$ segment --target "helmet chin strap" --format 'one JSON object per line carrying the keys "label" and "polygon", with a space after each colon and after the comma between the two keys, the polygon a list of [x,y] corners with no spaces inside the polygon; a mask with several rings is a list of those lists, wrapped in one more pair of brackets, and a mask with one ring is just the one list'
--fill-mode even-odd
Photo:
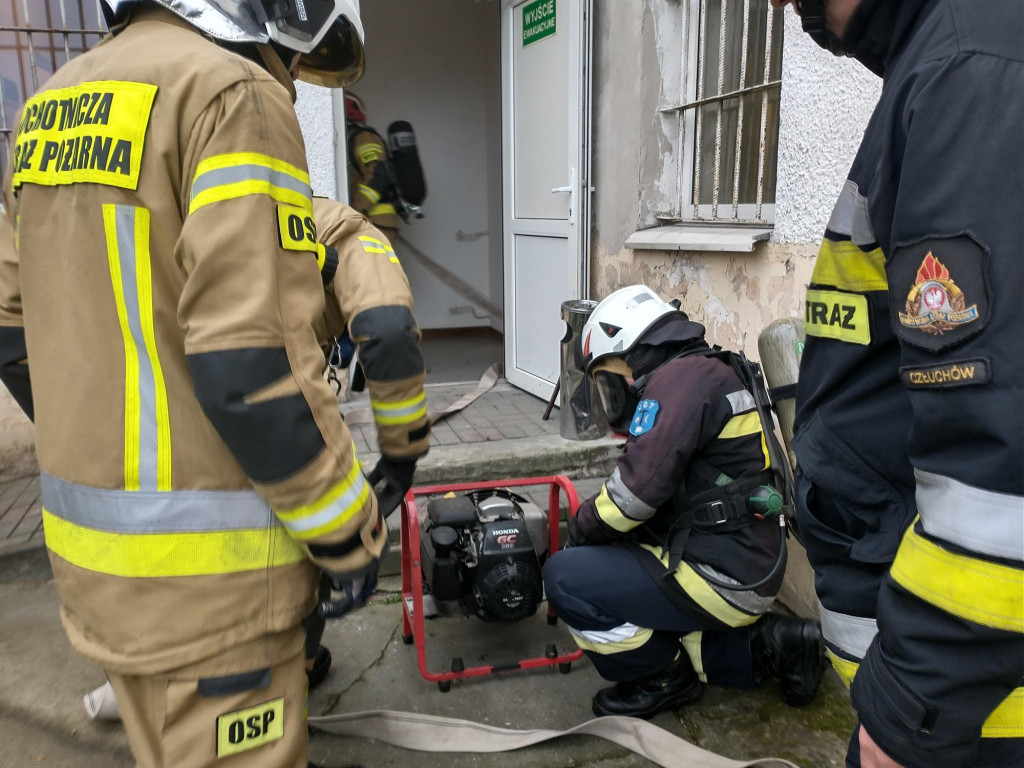
{"label": "helmet chin strap", "polygon": [[801,19],[802,28],[819,46],[836,56],[849,56],[853,54],[846,50],[841,39],[826,27],[825,10],[826,0],[794,0],[796,6]]}

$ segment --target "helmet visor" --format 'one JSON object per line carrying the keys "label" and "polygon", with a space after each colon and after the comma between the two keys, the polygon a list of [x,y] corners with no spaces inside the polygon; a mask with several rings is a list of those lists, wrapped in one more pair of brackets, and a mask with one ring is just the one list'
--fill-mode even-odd
{"label": "helmet visor", "polygon": [[624,433],[628,431],[638,403],[638,399],[635,391],[631,389],[624,376],[618,373],[604,369],[594,372],[593,377],[595,384],[608,425],[615,432]]}
{"label": "helmet visor", "polygon": [[354,27],[343,17],[339,17],[312,51],[301,55],[298,64],[298,79],[311,84],[332,88],[345,87],[353,84],[361,78],[365,68],[365,57],[363,47]]}

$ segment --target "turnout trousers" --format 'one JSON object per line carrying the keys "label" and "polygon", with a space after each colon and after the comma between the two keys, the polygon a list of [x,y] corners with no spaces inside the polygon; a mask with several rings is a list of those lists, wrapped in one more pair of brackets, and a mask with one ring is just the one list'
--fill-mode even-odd
{"label": "turnout trousers", "polygon": [[685,613],[667,597],[640,558],[654,556],[642,550],[622,545],[577,546],[560,552],[546,563],[545,582],[548,599],[602,677],[611,681],[628,681],[656,674],[668,668],[680,653],[680,640],[702,682],[733,687],[753,687],[757,682],[750,646],[750,627],[732,629],[709,617]]}

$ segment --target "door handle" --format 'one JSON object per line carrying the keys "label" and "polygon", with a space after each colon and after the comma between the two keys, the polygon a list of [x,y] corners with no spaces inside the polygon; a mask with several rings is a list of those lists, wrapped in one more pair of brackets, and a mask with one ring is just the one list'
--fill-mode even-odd
{"label": "door handle", "polygon": [[575,215],[576,205],[576,169],[572,166],[570,173],[569,186],[551,188],[550,192],[554,194],[566,193],[570,194],[568,219],[570,226],[574,226],[576,219]]}

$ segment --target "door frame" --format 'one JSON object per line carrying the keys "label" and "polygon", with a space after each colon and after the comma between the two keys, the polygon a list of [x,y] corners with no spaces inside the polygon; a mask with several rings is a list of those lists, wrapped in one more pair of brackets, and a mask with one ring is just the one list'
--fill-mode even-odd
{"label": "door frame", "polygon": [[569,125],[570,141],[577,146],[570,146],[568,173],[576,178],[567,179],[567,185],[572,187],[568,219],[531,219],[529,226],[513,231],[515,195],[514,119],[515,83],[512,77],[512,52],[522,41],[515,39],[514,13],[517,7],[530,0],[501,0],[502,146],[502,252],[504,315],[503,319],[505,376],[510,383],[543,399],[550,397],[555,384],[516,367],[516,348],[514,238],[516,234],[545,235],[563,237],[565,222],[570,227],[568,243],[575,245],[576,255],[575,269],[570,269],[570,285],[574,285],[574,295],[564,299],[580,299],[589,297],[592,184],[591,175],[593,0],[558,0],[578,4],[568,32],[570,51],[579,51],[577,56],[570,55],[568,90],[579,106],[575,122]]}

